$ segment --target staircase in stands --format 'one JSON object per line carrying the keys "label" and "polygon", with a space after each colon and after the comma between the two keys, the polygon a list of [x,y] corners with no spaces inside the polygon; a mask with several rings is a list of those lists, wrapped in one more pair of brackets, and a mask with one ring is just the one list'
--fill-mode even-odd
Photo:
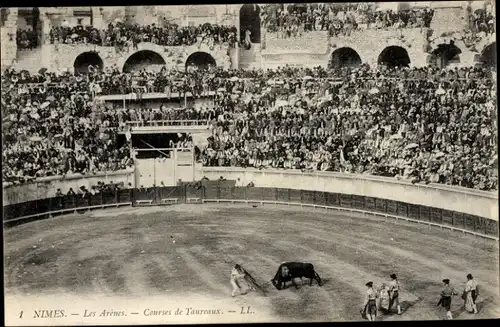
{"label": "staircase in stands", "polygon": [[251,48],[247,50],[247,49],[241,46],[239,53],[239,68],[246,69],[246,70],[253,69],[257,69],[261,68],[262,64],[261,44],[257,43],[252,43]]}

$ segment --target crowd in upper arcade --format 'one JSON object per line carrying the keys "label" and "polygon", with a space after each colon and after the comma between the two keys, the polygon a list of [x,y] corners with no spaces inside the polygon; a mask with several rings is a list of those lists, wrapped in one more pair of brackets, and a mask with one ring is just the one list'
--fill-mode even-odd
{"label": "crowd in upper arcade", "polygon": [[264,7],[262,17],[263,26],[269,32],[277,32],[282,37],[287,37],[301,35],[305,32],[312,31],[329,31],[330,36],[350,33],[350,31],[361,28],[374,28],[376,29],[429,27],[433,16],[433,10],[427,8],[412,10],[404,10],[396,11],[379,9],[373,4],[361,3],[343,4],[324,3],[326,4],[295,4],[288,7],[286,12],[281,4],[272,4]]}
{"label": "crowd in upper arcade", "polygon": [[[20,182],[38,177],[74,173],[90,174],[97,171],[122,169],[133,166],[133,158],[126,138],[117,131],[126,130],[127,121],[138,121],[178,119],[204,120],[214,128],[207,146],[199,151],[203,165],[332,171],[390,176],[417,182],[456,185],[484,190],[497,189],[497,166],[496,77],[491,70],[479,68],[465,68],[442,70],[435,68],[386,68],[372,69],[363,65],[357,68],[311,69],[285,67],[275,70],[224,70],[220,69],[175,71],[165,69],[158,73],[122,73],[118,71],[95,71],[87,75],[43,71],[33,75],[8,70],[2,75],[3,153],[3,181]],[[210,95],[214,103],[210,106],[174,110],[167,105],[127,109],[98,101],[97,95],[115,93],[142,93],[151,91],[171,94],[189,92],[198,97]]]}
{"label": "crowd in upper arcade", "polygon": [[[263,28],[270,33],[276,33],[283,38],[299,36],[309,31],[316,31],[321,30],[328,31],[330,36],[347,35],[353,30],[366,28],[379,29],[419,28],[430,27],[435,10],[429,8],[408,9],[395,11],[389,10],[383,10],[372,3],[348,3],[344,4],[334,3],[314,4],[291,4],[285,9],[283,4],[274,4],[262,5],[260,21]],[[105,46],[114,46],[120,48],[136,46],[139,42],[150,42],[165,46],[172,46],[191,45],[205,41],[211,44],[227,43],[230,47],[238,44],[237,30],[236,26],[227,26],[207,23],[196,26],[181,26],[165,21],[161,24],[154,24],[143,26],[136,24],[125,23],[120,20],[116,20],[108,24],[107,28],[100,30],[92,26],[70,26],[64,23],[60,26],[53,26],[49,34],[50,44],[71,44],[86,43]],[[491,6],[487,6],[483,9],[469,11],[469,23],[470,29],[475,35],[479,33],[490,34],[495,33],[495,12]],[[32,29],[19,29],[16,36],[17,46],[22,49],[31,49],[37,47],[38,37],[37,32]],[[245,40],[240,40],[243,45]]]}

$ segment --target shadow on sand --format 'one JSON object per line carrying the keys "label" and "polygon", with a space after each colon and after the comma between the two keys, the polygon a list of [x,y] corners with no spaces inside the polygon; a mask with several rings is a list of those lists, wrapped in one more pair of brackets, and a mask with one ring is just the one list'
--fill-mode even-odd
{"label": "shadow on sand", "polygon": [[[416,300],[412,301],[401,301],[400,303],[402,314],[403,315],[412,307],[423,300],[422,298],[417,298]],[[383,317],[387,318],[388,317],[398,315],[397,312],[397,308],[398,307],[394,306],[389,311],[382,309],[379,310],[381,318],[383,319],[380,320],[384,320],[384,318],[381,317]]]}

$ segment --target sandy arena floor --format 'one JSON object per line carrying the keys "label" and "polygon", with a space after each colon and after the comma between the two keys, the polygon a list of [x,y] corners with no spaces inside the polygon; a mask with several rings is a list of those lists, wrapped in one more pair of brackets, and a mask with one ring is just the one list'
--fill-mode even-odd
{"label": "sandy arena floor", "polygon": [[[449,278],[460,294],[469,271],[480,284],[479,314],[473,316],[464,311],[460,295],[454,298],[452,309],[455,318],[466,319],[500,317],[498,243],[458,233],[420,225],[319,209],[268,205],[264,206],[207,204],[164,207],[113,209],[54,218],[13,227],[5,231],[5,277],[7,317],[12,313],[11,324],[20,324],[19,311],[26,310],[25,320],[33,318],[32,308],[45,309],[65,308],[65,315],[76,324],[141,323],[173,323],[267,321],[353,321],[361,319],[359,312],[363,301],[366,281],[372,280],[377,288],[383,282],[389,282],[391,273],[397,273],[402,287],[400,295],[404,314],[380,316],[378,320],[411,320],[444,319],[444,310],[436,307],[443,278]],[[297,290],[292,287],[279,292],[268,283],[266,298],[254,292],[232,298],[229,277],[232,266],[238,262],[263,284],[273,276],[282,261],[304,261],[312,263],[325,283],[323,287],[306,283]],[[114,321],[84,315],[95,309],[97,317],[103,309],[115,311]],[[219,309],[221,312],[203,312],[186,314],[187,309]],[[68,320],[53,319],[52,324],[67,324]],[[29,323],[40,324],[48,322],[35,319]],[[175,315],[176,308],[182,309],[183,313]]]}

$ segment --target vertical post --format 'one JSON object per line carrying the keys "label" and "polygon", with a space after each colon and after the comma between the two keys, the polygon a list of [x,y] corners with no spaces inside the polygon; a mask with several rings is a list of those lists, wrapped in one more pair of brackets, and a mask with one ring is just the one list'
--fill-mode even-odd
{"label": "vertical post", "polygon": [[135,203],[134,193],[134,189],[129,189],[129,200],[132,204],[133,207]]}
{"label": "vertical post", "polygon": [[177,148],[176,150],[175,148],[171,150],[173,162],[174,164],[174,185],[177,185],[178,175],[178,170],[177,163],[178,165],[177,154]]}
{"label": "vertical post", "polygon": [[191,146],[192,165],[193,168],[192,169],[193,174],[192,181],[196,181],[196,169],[195,165],[196,161],[194,147],[195,146]]}
{"label": "vertical post", "polygon": [[153,161],[153,185],[156,186],[156,158],[154,158]]}
{"label": "vertical post", "polygon": [[182,193],[183,191],[184,203],[187,203],[187,184],[186,182],[183,186]]}

